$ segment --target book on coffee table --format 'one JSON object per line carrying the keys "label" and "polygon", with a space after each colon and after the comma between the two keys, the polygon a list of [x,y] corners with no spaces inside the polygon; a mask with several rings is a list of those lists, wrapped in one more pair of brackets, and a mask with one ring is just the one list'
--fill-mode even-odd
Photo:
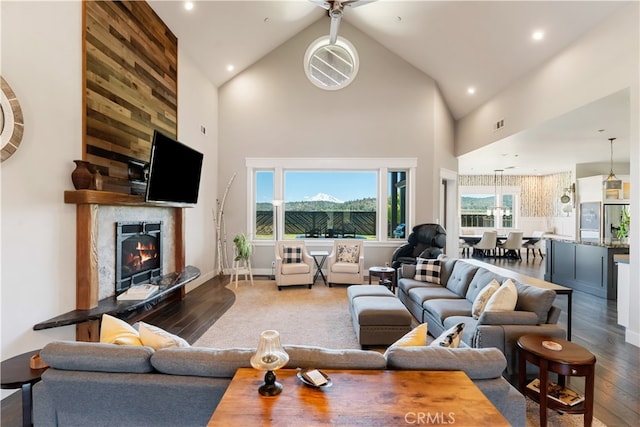
{"label": "book on coffee table", "polygon": [[[561,386],[553,382],[549,382],[547,388],[547,394],[549,398],[567,406],[573,406],[585,400],[584,396],[569,388]],[[528,388],[540,394],[540,381],[537,377],[526,386]]]}
{"label": "book on coffee table", "polygon": [[148,298],[154,294],[159,290],[159,286],[150,284],[141,284],[137,285],[134,285],[121,294],[117,296],[117,301],[134,300],[143,300]]}

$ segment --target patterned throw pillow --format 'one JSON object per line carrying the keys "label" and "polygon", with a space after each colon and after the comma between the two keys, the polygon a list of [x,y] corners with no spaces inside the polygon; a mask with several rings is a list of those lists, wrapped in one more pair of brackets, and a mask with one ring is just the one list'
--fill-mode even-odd
{"label": "patterned throw pillow", "polygon": [[359,259],[359,246],[355,245],[348,245],[338,244],[337,251],[337,262],[357,263]]}
{"label": "patterned throw pillow", "polygon": [[417,258],[416,270],[414,280],[416,280],[438,284],[440,284],[440,279],[441,261],[439,260]]}
{"label": "patterned throw pillow", "polygon": [[478,319],[484,311],[487,304],[492,295],[497,291],[500,286],[499,282],[494,279],[480,291],[476,297],[473,303],[472,310],[472,315],[474,319]]}
{"label": "patterned throw pillow", "polygon": [[465,324],[463,323],[459,323],[448,330],[444,332],[429,345],[432,346],[452,348],[458,348],[461,338],[462,332],[464,328]]}
{"label": "patterned throw pillow", "polygon": [[295,246],[291,247],[286,245],[283,249],[283,262],[288,264],[289,263],[298,263],[302,262],[302,248],[299,246]]}

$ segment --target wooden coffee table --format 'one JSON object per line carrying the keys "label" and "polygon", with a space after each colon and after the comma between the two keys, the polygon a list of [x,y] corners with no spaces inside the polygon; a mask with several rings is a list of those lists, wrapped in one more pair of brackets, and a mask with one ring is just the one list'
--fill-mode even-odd
{"label": "wooden coffee table", "polygon": [[210,420],[207,426],[254,425],[286,426],[293,425],[316,426],[339,425],[355,425],[372,426],[418,424],[428,419],[433,424],[477,425],[506,426],[510,424],[467,376],[463,371],[402,371],[380,370],[323,370],[332,381],[332,386],[324,388],[314,388],[303,384],[296,376],[297,370],[287,369],[276,371],[277,379],[285,388],[279,396],[265,397],[258,394],[258,388],[263,380],[264,372],[248,368],[241,368],[237,372]]}

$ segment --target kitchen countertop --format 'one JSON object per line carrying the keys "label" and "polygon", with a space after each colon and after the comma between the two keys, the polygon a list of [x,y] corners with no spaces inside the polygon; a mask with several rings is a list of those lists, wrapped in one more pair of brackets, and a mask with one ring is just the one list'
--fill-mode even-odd
{"label": "kitchen countertop", "polygon": [[553,236],[549,236],[545,235],[544,238],[546,239],[558,241],[562,242],[579,244],[584,245],[605,247],[610,248],[629,248],[629,243],[613,242],[607,242],[603,240],[576,240],[566,237]]}

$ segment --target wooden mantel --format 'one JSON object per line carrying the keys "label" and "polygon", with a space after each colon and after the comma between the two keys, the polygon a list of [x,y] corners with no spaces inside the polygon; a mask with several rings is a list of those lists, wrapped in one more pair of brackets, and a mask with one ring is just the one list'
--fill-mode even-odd
{"label": "wooden mantel", "polygon": [[[88,310],[98,306],[99,281],[98,262],[98,206],[128,206],[170,208],[174,209],[174,233],[173,240],[175,247],[175,271],[182,271],[185,267],[185,240],[184,205],[180,204],[158,203],[147,203],[142,196],[111,192],[88,190],[64,191],[64,203],[76,205],[76,310]],[[76,330],[76,339],[80,341],[95,341],[99,333],[99,322],[95,320],[78,324]],[[183,286],[179,297],[183,298],[185,291]]]}

